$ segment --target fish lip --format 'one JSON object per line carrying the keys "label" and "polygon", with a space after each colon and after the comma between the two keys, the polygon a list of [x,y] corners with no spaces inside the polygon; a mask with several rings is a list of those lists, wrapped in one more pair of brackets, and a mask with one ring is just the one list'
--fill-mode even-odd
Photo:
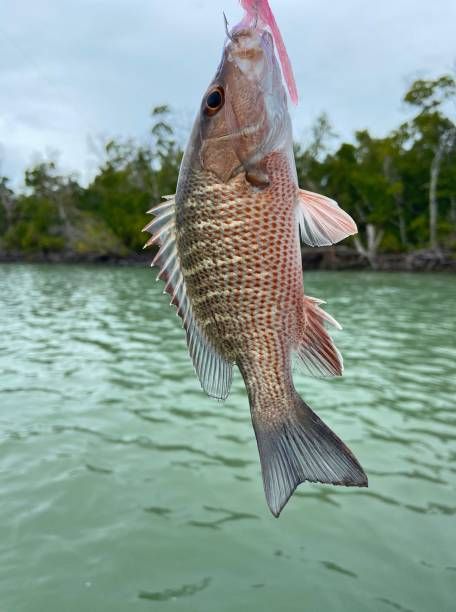
{"label": "fish lip", "polygon": [[228,140],[239,137],[248,136],[255,133],[262,127],[263,123],[261,120],[257,123],[246,127],[233,133],[225,134],[221,136],[216,136],[210,137],[205,139],[205,141],[221,141]]}

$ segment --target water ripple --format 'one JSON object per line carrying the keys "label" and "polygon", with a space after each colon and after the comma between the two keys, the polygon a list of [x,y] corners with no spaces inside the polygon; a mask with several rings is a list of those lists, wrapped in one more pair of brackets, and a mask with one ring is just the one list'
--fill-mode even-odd
{"label": "water ripple", "polygon": [[182,586],[172,589],[166,589],[162,591],[155,592],[147,591],[140,591],[138,595],[139,598],[158,602],[162,602],[179,599],[180,598],[192,596],[208,587],[211,582],[211,578],[206,577],[201,582]]}

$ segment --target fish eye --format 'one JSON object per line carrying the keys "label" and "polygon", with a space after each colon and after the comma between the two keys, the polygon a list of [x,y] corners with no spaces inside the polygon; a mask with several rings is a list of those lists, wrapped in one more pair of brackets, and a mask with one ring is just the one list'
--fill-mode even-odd
{"label": "fish eye", "polygon": [[224,103],[224,92],[223,87],[217,86],[207,95],[205,103],[205,113],[208,115],[213,115],[217,113],[222,107]]}

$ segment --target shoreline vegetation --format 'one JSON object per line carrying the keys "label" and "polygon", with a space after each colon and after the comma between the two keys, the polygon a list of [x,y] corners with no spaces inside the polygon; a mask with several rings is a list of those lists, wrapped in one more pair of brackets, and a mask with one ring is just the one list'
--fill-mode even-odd
{"label": "shoreline vegetation", "polygon": [[[415,115],[383,138],[375,138],[366,130],[356,131],[353,143],[341,143],[334,152],[330,143],[336,136],[327,116],[322,113],[312,128],[310,140],[306,146],[295,144],[295,154],[299,184],[304,188],[333,198],[358,222],[359,234],[334,247],[312,249],[302,247],[304,269],[364,269],[411,271],[456,271],[456,125],[449,116],[456,108],[456,81],[452,75],[444,75],[432,80],[416,80],[402,99]],[[23,190],[12,191],[7,177],[0,175],[0,262],[100,263],[145,265],[152,260],[153,252],[141,250],[147,237],[140,231],[150,218],[145,213],[164,196],[174,192],[183,151],[176,141],[168,107],[163,105],[151,111],[152,128],[146,145],[130,140],[111,140],[104,146],[104,157],[93,180],[84,188],[74,176],[61,175],[54,161],[44,161],[25,171]]]}
{"label": "shoreline vegetation", "polygon": [[[330,271],[345,270],[372,270],[392,272],[449,272],[456,273],[456,254],[451,251],[439,249],[438,250],[424,249],[400,253],[379,253],[376,258],[375,265],[353,248],[346,246],[333,246],[329,247],[302,247],[302,259],[304,271],[309,270],[326,270]],[[80,254],[69,251],[63,252],[37,253],[12,252],[8,253],[0,253],[0,263],[49,264],[73,264],[139,266],[146,267],[151,264],[153,257],[153,251],[141,253],[132,253],[124,255],[92,253]]]}

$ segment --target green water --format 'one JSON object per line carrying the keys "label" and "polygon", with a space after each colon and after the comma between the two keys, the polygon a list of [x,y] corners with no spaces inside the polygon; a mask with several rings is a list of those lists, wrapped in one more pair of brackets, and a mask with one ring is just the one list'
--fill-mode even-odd
{"label": "green water", "polygon": [[297,386],[306,400],[353,449],[369,475],[370,487],[366,491],[302,484],[277,521],[269,513],[263,495],[257,453],[242,379],[236,375],[231,396],[224,405],[204,397],[192,371],[179,322],[149,270],[130,268],[3,265],[0,274],[0,612],[113,612],[167,610],[191,612],[294,611],[454,611],[456,586],[456,277],[441,275],[391,275],[360,273],[307,273],[307,293],[328,300],[328,310],[345,325],[334,336],[345,357],[346,373],[342,380],[324,381],[297,376]]}

